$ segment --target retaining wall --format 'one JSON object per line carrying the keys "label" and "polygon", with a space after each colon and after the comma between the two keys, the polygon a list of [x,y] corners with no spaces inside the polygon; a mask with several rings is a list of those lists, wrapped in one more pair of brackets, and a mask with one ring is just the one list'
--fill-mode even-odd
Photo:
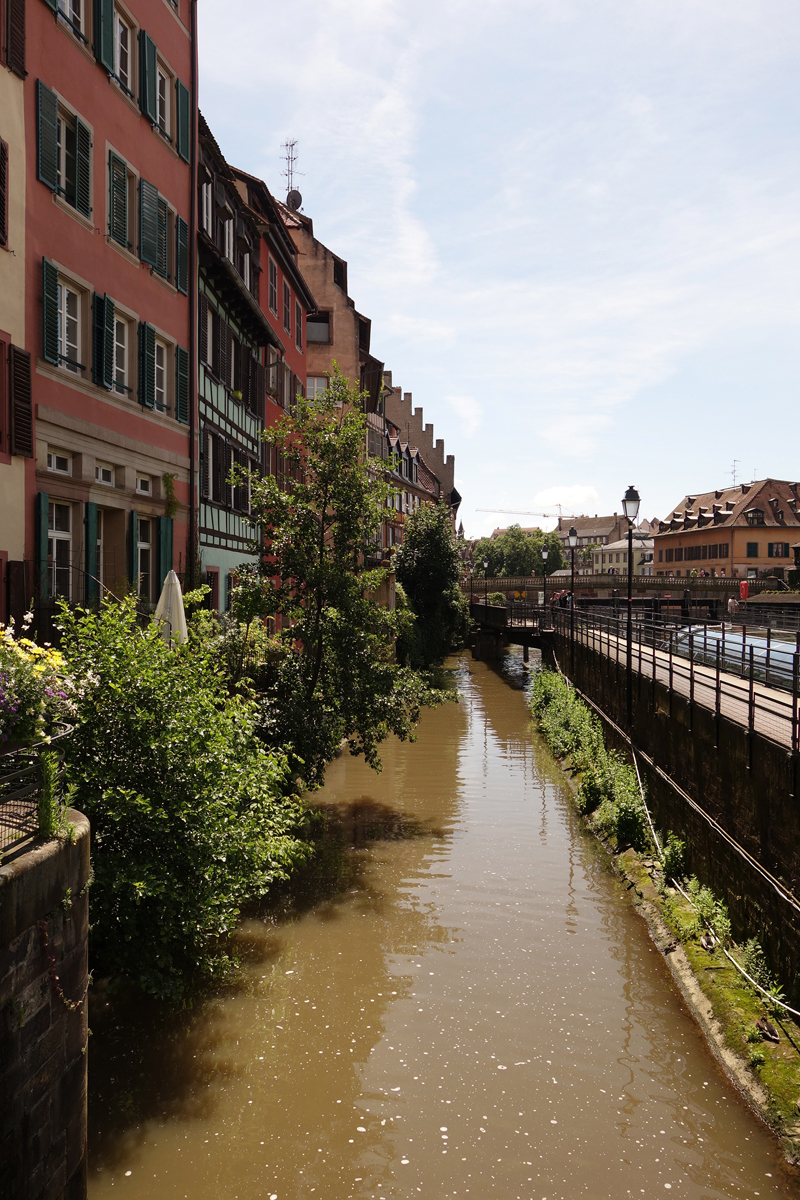
{"label": "retaining wall", "polygon": [[87,961],[89,854],[89,823],[83,815],[71,809],[67,815],[75,831],[74,843],[55,841],[34,844],[0,867],[0,1197],[7,1200],[82,1200],[86,1197]]}
{"label": "retaining wall", "polygon": [[[800,900],[800,798],[791,754],[785,749],[726,720],[670,691],[667,685],[633,674],[631,739],[714,820],[792,894]],[[758,935],[791,1003],[800,1003],[800,914],[751,865],[644,760],[639,760],[654,821],[659,831],[673,831],[687,842],[690,870],[728,904],[736,940]],[[574,684],[624,730],[626,725],[626,674],[624,661],[616,663],[588,647],[576,645]],[[557,636],[552,639],[561,668],[569,668],[569,639]],[[627,752],[627,743],[607,725],[609,739]]]}

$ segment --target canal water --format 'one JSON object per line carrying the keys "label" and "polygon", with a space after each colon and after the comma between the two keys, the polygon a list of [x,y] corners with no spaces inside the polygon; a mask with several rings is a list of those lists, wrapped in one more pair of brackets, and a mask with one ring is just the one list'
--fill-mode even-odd
{"label": "canal water", "polygon": [[346,756],[333,764],[320,799],[336,831],[317,879],[281,916],[249,921],[241,932],[246,968],[237,987],[175,1017],[124,999],[94,1003],[90,1057],[90,1196],[198,1200],[317,1200],[470,1197],[474,1200],[569,1200],[671,1195],[686,1200],[797,1196],[798,1190],[774,1142],[721,1074],[619,882],[573,812],[562,774],[528,721],[522,688],[528,670],[514,650],[499,669],[459,658],[453,671],[462,699],[424,714],[416,744],[386,746],[380,776]]}

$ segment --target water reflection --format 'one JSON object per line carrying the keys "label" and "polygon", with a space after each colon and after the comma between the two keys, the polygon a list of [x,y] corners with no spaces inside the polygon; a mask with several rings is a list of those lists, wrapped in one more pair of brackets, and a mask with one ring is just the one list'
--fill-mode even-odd
{"label": "water reflection", "polygon": [[521,689],[529,675],[517,653],[496,668],[464,661],[459,668],[462,701],[425,714],[416,745],[388,745],[380,777],[346,756],[333,765],[321,799],[327,815],[325,851],[304,887],[271,913],[254,915],[241,930],[246,965],[241,984],[192,1011],[170,1018],[122,998],[92,1017],[91,1196],[104,1197],[121,1183],[131,1197],[376,1197],[624,1197],[674,1190],[685,1198],[793,1195],[774,1144],[722,1079],[623,890],[575,816],[560,771],[530,729]]}

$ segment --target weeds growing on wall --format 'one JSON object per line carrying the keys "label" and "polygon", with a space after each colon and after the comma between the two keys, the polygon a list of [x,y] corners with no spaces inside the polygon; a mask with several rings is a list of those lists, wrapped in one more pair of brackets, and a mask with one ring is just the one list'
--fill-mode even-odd
{"label": "weeds growing on wall", "polygon": [[635,772],[616,751],[606,749],[599,721],[564,678],[555,672],[543,671],[534,676],[529,703],[551,750],[559,759],[569,758],[572,768],[582,776],[577,797],[579,806],[601,837],[615,840],[618,850],[630,846],[639,851],[651,849],[651,838]]}

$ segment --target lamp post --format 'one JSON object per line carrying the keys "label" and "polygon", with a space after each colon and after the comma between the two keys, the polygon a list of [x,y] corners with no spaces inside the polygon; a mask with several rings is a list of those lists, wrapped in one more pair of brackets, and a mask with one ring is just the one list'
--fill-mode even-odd
{"label": "lamp post", "polygon": [[543,561],[543,622],[546,618],[546,568],[549,551],[546,542],[544,542],[542,548],[541,553]]}
{"label": "lamp post", "polygon": [[575,643],[574,618],[574,611],[575,599],[574,595],[575,577],[575,551],[578,541],[578,533],[573,525],[568,532],[568,542],[571,552],[571,581],[570,604],[570,673],[574,681]]}
{"label": "lamp post", "polygon": [[483,562],[484,570],[485,592],[484,601],[485,605],[487,603],[488,595],[488,574],[489,562],[487,557]]}
{"label": "lamp post", "polygon": [[470,580],[470,603],[473,604],[473,569],[474,571],[473,563],[470,561],[468,564],[468,568]]}
{"label": "lamp post", "polygon": [[632,590],[633,568],[633,527],[639,511],[640,496],[632,484],[627,490],[623,498],[623,512],[629,523],[628,532],[628,557],[627,624],[626,639],[627,643],[626,674],[627,695],[626,704],[628,730],[632,726]]}

